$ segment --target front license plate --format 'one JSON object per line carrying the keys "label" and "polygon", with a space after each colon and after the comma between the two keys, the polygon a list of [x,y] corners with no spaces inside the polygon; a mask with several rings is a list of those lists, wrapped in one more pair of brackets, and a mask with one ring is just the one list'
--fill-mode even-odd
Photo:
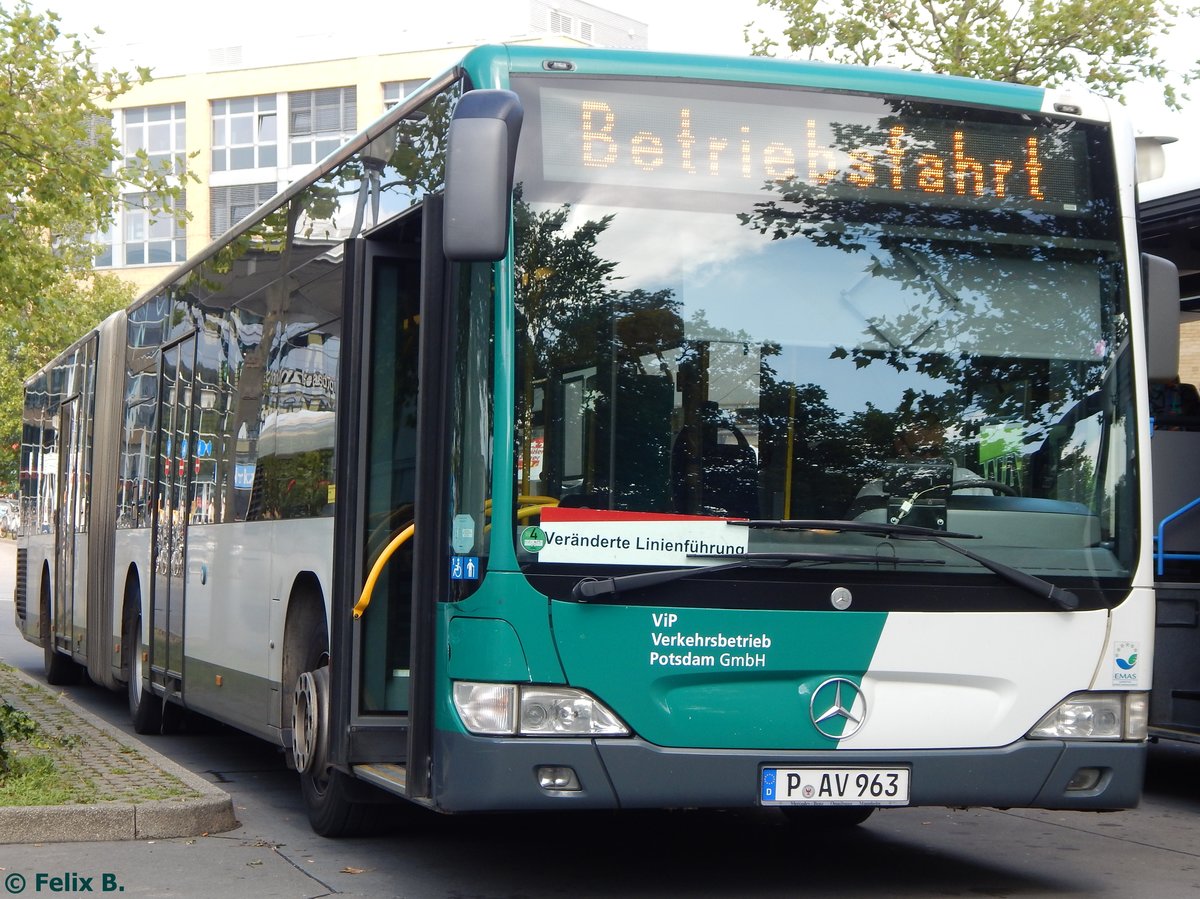
{"label": "front license plate", "polygon": [[763,805],[907,805],[909,801],[910,770],[906,768],[769,768],[762,768],[760,797]]}

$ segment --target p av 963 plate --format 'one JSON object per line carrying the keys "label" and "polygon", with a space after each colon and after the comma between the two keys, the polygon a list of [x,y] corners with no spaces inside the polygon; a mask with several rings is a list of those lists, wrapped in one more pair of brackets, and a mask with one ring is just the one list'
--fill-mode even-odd
{"label": "p av 963 plate", "polygon": [[910,770],[906,768],[850,768],[794,767],[782,768],[766,767],[761,770],[760,798],[762,805],[849,805],[892,806],[907,805],[909,801]]}

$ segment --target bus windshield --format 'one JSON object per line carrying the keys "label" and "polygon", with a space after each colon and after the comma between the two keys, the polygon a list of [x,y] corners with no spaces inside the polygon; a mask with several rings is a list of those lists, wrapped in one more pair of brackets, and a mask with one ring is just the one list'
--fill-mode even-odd
{"label": "bus windshield", "polygon": [[[730,526],[729,519],[872,520],[973,534],[972,549],[1040,575],[1128,580],[1136,545],[1131,463],[1134,425],[1129,337],[1113,165],[1101,125],[917,101],[737,85],[514,78],[526,110],[514,206],[517,326],[517,491],[526,505],[517,522],[522,559],[534,571],[565,565],[694,566],[746,552],[844,548],[847,568],[862,567],[862,534]],[[969,561],[922,546],[910,552],[948,572],[971,570]]]}

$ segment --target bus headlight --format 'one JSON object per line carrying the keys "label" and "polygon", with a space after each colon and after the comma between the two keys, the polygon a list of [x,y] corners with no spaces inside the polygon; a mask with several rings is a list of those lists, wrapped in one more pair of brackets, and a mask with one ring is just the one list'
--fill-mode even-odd
{"label": "bus headlight", "polygon": [[626,736],[630,731],[612,711],[585,691],[567,687],[466,682],[455,682],[453,693],[455,707],[466,729],[474,734],[545,736]]}
{"label": "bus headlight", "polygon": [[1140,692],[1116,692],[1110,693],[1084,692],[1071,695],[1047,714],[1027,735],[1034,739],[1068,739],[1126,741],[1141,741],[1147,738],[1148,694]]}
{"label": "bus headlight", "polygon": [[628,730],[610,709],[585,692],[569,688],[521,686],[520,691],[520,733],[527,735],[586,736],[628,736]]}

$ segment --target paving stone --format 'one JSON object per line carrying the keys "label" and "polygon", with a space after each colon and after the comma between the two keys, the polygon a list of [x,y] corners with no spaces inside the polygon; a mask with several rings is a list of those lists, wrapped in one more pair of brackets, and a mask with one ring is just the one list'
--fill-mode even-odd
{"label": "paving stone", "polygon": [[0,843],[57,842],[191,836],[228,830],[237,826],[230,798],[223,791],[76,705],[64,695],[43,686],[16,669],[0,664],[0,700],[27,714],[40,728],[43,740],[5,740],[5,747],[11,755],[34,754],[50,757],[63,778],[76,781],[82,798],[79,802],[58,806],[0,806]]}

